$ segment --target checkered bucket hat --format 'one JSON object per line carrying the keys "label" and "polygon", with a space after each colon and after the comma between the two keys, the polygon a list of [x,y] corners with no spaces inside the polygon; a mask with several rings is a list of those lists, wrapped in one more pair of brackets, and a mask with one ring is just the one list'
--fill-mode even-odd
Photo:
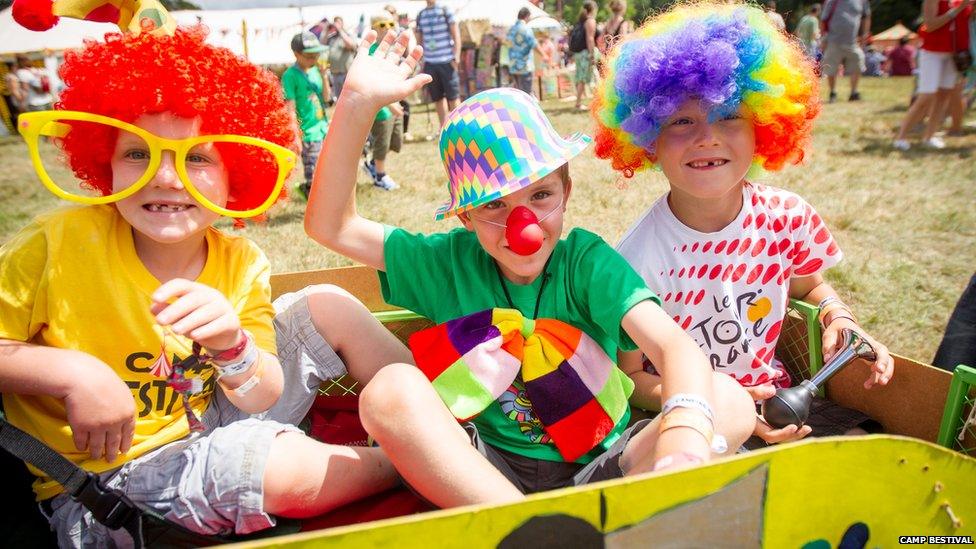
{"label": "checkered bucket hat", "polygon": [[563,139],[555,130],[535,98],[516,88],[496,88],[479,93],[469,98],[450,113],[440,136],[440,155],[449,178],[448,185],[450,200],[438,208],[434,218],[439,220],[477,207],[510,194],[529,185],[554,171],[581,152],[591,142],[591,138],[579,132]]}

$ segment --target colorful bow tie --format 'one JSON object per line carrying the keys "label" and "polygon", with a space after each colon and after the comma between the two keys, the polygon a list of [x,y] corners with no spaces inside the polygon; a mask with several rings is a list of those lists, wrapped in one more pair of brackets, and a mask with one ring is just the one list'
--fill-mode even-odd
{"label": "colorful bow tie", "polygon": [[410,337],[409,344],[417,364],[456,418],[463,422],[479,414],[507,390],[520,373],[534,412],[562,456],[568,462],[574,461],[605,439],[626,413],[633,383],[595,341],[580,330],[561,321],[550,319],[526,319],[518,310],[495,308],[472,314],[417,332]]}

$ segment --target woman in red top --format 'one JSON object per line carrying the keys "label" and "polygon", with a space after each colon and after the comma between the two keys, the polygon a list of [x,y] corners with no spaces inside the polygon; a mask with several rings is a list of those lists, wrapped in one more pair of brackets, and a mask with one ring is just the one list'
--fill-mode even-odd
{"label": "woman in red top", "polygon": [[910,144],[906,139],[908,130],[929,114],[929,119],[922,136],[923,145],[937,149],[945,148],[944,142],[934,135],[943,122],[947,105],[959,76],[952,59],[953,52],[967,50],[969,46],[968,19],[971,15],[974,0],[924,0],[922,8],[923,18],[923,27],[920,31],[923,41],[918,60],[918,77],[917,98],[908,111],[893,145],[898,150],[909,150]]}

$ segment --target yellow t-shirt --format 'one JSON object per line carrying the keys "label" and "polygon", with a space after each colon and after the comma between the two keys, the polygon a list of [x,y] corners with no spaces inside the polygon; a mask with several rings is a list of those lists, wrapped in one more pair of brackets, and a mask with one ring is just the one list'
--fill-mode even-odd
{"label": "yellow t-shirt", "polygon": [[[109,470],[165,444],[187,436],[189,431],[180,395],[168,387],[164,379],[154,377],[148,370],[160,355],[164,332],[150,312],[151,294],[161,285],[136,256],[131,228],[112,205],[60,209],[40,216],[0,248],[0,338],[87,352],[109,365],[132,390],[138,412],[132,448],[113,463],[94,459],[75,448],[62,400],[46,396],[2,395],[8,420],[85,469],[96,472]],[[238,312],[243,328],[251,332],[261,350],[276,353],[269,279],[271,266],[262,251],[246,238],[227,235],[212,227],[206,233],[208,252],[206,263],[197,281],[219,290]],[[203,391],[189,400],[198,417],[206,410],[216,385],[212,368],[187,373],[203,379]],[[63,488],[32,467],[39,479],[33,486],[39,500],[51,498]],[[167,336],[166,354],[180,358],[191,354],[191,340]],[[72,376],[71,364],[62,364],[64,376]]]}

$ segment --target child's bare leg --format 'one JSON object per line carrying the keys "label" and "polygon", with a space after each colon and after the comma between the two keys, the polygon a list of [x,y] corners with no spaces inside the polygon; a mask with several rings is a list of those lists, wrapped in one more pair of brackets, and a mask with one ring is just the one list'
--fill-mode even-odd
{"label": "child's bare leg", "polygon": [[[755,428],[756,420],[755,405],[748,393],[730,376],[719,373],[713,373],[713,381],[715,426],[715,433],[725,437],[729,448],[721,455],[732,455],[751,436]],[[660,415],[647,426],[632,437],[621,455],[620,466],[626,475],[645,473],[653,468],[655,456],[654,452],[659,432]],[[692,436],[701,436],[692,432]]]}
{"label": "child's bare leg", "polygon": [[321,285],[311,288],[308,294],[308,305],[314,326],[340,357],[351,375],[363,384],[368,383],[379,369],[391,363],[412,363],[413,359],[408,349],[371,314],[364,304],[342,288],[330,285]]}
{"label": "child's bare leg", "polygon": [[943,127],[950,97],[952,90],[940,89],[936,90],[934,102],[932,106],[927,124],[922,136],[923,141],[930,139],[938,131]]}
{"label": "child's bare leg", "polygon": [[901,140],[907,139],[908,134],[915,125],[923,120],[930,112],[935,99],[935,93],[919,94],[908,110],[897,135],[896,139]]}
{"label": "child's bare leg", "polygon": [[397,481],[395,469],[379,448],[352,447],[323,444],[299,433],[283,432],[276,437],[271,447],[264,473],[264,506],[267,513],[279,516],[297,518],[316,516],[346,504],[393,487]]}
{"label": "child's bare leg", "polygon": [[448,112],[448,103],[446,98],[443,98],[435,102],[435,106],[438,118],[439,126],[438,131],[443,128]]}
{"label": "child's bare leg", "polygon": [[365,428],[378,442],[406,481],[431,502],[441,507],[451,507],[475,503],[516,501],[524,498],[523,494],[483,457],[472,445],[468,436],[450,413],[429,382],[416,367],[406,364],[393,364],[378,372],[360,395],[360,416]]}

